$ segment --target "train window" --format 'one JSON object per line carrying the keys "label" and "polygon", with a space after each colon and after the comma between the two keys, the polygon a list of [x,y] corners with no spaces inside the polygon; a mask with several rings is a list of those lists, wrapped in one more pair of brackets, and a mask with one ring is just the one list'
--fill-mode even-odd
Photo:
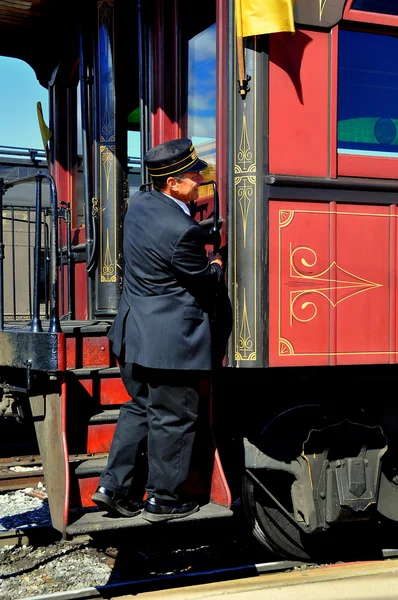
{"label": "train window", "polygon": [[[188,77],[187,136],[192,139],[199,156],[208,162],[209,166],[204,174],[206,179],[216,179],[216,93],[217,89],[216,74],[216,30],[215,3],[211,1],[205,1],[206,9],[201,12],[201,17],[193,22],[190,14],[186,16],[186,21],[182,30],[186,32],[188,38],[187,42],[188,50]],[[208,190],[204,188],[200,191],[201,196],[206,195]]]}
{"label": "train window", "polygon": [[[398,157],[398,65],[396,58],[398,51],[398,37],[366,32],[341,30],[339,34],[338,89],[338,116],[337,149],[339,155],[355,155],[375,157]],[[386,7],[388,2],[380,2]]]}
{"label": "train window", "polygon": [[351,10],[355,10],[367,12],[384,14],[389,15],[398,15],[398,5],[396,0],[354,0],[351,6]]}
{"label": "train window", "polygon": [[187,129],[188,137],[192,138],[199,155],[207,161],[215,170],[216,118],[216,27],[214,23],[194,36],[189,42],[189,49],[188,58],[189,62],[188,71],[188,124]]}
{"label": "train window", "polygon": [[[209,167],[205,174],[206,179],[215,179],[216,165],[216,95],[217,91],[216,68],[216,10],[214,0],[203,0],[199,17],[192,20],[192,13],[188,5],[182,16],[181,32],[186,35],[185,46],[188,50],[186,67],[187,73],[187,101],[186,136],[192,139],[199,156],[208,163]],[[207,190],[202,188],[200,194],[206,195]]]}

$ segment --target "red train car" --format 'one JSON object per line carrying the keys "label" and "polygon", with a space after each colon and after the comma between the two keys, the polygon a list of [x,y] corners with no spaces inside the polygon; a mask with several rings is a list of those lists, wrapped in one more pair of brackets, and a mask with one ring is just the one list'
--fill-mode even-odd
{"label": "red train car", "polygon": [[[35,174],[36,192],[23,230],[15,227],[17,207],[6,200],[16,181],[2,180],[0,288],[0,346],[1,410],[5,414],[11,406],[35,424],[46,479],[53,526],[66,536],[113,527],[131,526],[131,521],[110,522],[91,509],[91,498],[107,456],[119,409],[126,396],[107,337],[121,294],[123,216],[133,187],[148,181],[142,164],[140,183],[129,181],[128,158],[134,146],[139,156],[155,144],[177,137],[192,137],[199,155],[209,163],[206,179],[217,183],[222,240],[228,247],[228,285],[234,321],[223,366],[203,386],[203,420],[186,492],[200,498],[203,510],[230,510],[234,500],[242,496],[246,517],[257,539],[275,554],[307,560],[329,556],[333,548],[349,544],[359,550],[370,529],[398,521],[397,409],[393,395],[397,378],[397,279],[398,69],[395,58],[398,45],[398,10],[391,0],[295,0],[294,32],[262,30],[242,37],[240,17],[245,11],[245,0],[204,0],[198,8],[177,0],[130,1],[92,0],[84,3],[37,0],[22,10],[19,2],[0,2],[0,54],[27,60],[50,95],[49,173]],[[213,185],[208,184],[194,210],[199,221],[216,218]],[[16,279],[27,284],[25,295],[9,282],[20,264],[26,268]],[[16,238],[27,237],[25,257],[15,254]],[[268,20],[270,8],[265,0],[259,21]],[[29,298],[20,310],[20,297]]]}

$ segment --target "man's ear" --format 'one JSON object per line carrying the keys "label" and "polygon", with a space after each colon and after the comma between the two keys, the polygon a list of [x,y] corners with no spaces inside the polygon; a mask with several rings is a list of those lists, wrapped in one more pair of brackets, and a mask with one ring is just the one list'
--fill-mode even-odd
{"label": "man's ear", "polygon": [[167,183],[169,187],[169,189],[174,190],[176,190],[178,186],[178,180],[174,177],[168,177],[167,179]]}

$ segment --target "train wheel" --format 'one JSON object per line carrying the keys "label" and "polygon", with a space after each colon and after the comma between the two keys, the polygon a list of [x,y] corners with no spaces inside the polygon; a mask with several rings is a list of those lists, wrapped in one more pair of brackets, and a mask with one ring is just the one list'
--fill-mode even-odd
{"label": "train wheel", "polygon": [[[260,544],[272,553],[282,558],[304,561],[319,562],[351,561],[358,560],[378,560],[382,558],[382,546],[380,525],[377,519],[364,522],[343,523],[341,527],[311,534],[306,533],[294,522],[291,492],[292,476],[285,472],[255,469],[252,473],[271,494],[270,497],[251,476],[249,469],[243,476],[242,498],[246,519],[255,538]],[[271,496],[276,499],[277,503],[273,500]]]}
{"label": "train wheel", "polygon": [[[292,523],[284,513],[253,480],[248,473],[244,473],[243,479],[242,500],[248,522],[254,536],[260,544],[275,554],[288,558],[305,561],[311,560],[312,556],[306,549],[302,531]],[[278,500],[286,507],[291,507],[290,489],[291,477],[286,473],[270,471],[262,471],[256,470],[254,474],[257,478],[261,478],[261,483],[273,494],[278,490],[277,494]]]}
{"label": "train wheel", "polygon": [[[361,555],[368,559],[370,551],[375,555],[380,551],[376,544],[370,545],[368,540],[377,538],[379,529],[376,513],[367,520],[360,518],[332,524],[327,528],[310,534],[304,531],[296,521],[291,494],[295,476],[286,470],[269,468],[246,468],[243,477],[242,501],[247,521],[255,538],[266,548],[281,557],[303,561],[330,562],[337,560],[360,560]],[[331,448],[341,453],[344,459],[346,448],[340,444],[336,431],[329,439],[327,432],[332,425],[340,423],[341,417],[319,405],[302,405],[288,410],[275,416],[254,438],[258,449],[277,463],[288,464],[301,455],[304,446],[310,439],[311,431],[324,433],[325,438],[317,437],[317,453],[321,452],[324,444],[332,444]],[[367,435],[371,441],[375,430],[358,424],[354,414],[350,429],[342,431],[343,440],[348,440],[351,430],[355,432],[358,438],[366,445]],[[381,442],[377,437],[375,444]]]}

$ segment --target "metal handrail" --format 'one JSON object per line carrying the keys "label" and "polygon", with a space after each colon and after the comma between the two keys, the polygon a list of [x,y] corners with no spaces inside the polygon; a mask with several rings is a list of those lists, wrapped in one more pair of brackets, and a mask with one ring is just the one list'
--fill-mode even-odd
{"label": "metal handrail", "polygon": [[6,154],[24,156],[28,156],[32,153],[35,153],[35,155],[39,155],[45,158],[45,151],[41,149],[25,147],[6,146],[0,145],[0,154]]}
{"label": "metal handrail", "polygon": [[50,252],[50,285],[51,289],[50,298],[50,318],[48,332],[53,333],[60,333],[61,329],[58,311],[58,265],[57,261],[58,245],[58,206],[56,186],[53,177],[47,173],[40,171],[35,174],[12,181],[5,182],[3,178],[0,178],[0,330],[4,330],[4,254],[3,231],[3,198],[5,190],[30,181],[36,181],[36,201],[34,270],[34,283],[33,316],[31,324],[31,332],[42,332],[40,317],[39,291],[40,275],[41,222],[42,202],[42,180],[47,179],[50,190],[51,237]]}
{"label": "metal handrail", "polygon": [[42,332],[43,330],[41,325],[40,316],[39,288],[40,266],[41,233],[41,222],[42,200],[41,178],[37,174],[36,179],[36,195],[35,218],[35,235],[34,258],[34,282],[33,305],[33,316],[31,324],[31,332]]}

